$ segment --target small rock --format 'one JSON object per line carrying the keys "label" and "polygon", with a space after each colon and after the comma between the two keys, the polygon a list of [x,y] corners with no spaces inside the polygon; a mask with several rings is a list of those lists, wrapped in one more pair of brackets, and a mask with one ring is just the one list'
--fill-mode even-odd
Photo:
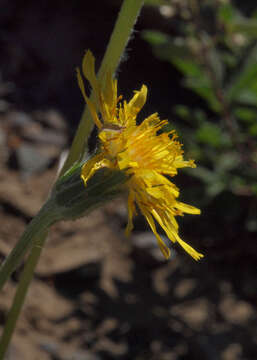
{"label": "small rock", "polygon": [[21,171],[23,177],[27,177],[36,172],[46,169],[49,164],[51,160],[50,158],[43,155],[36,150],[35,147],[26,144],[22,144],[16,151],[17,158],[19,167],[20,167]]}
{"label": "small rock", "polygon": [[189,295],[196,286],[196,280],[192,279],[184,279],[180,281],[175,288],[174,291],[175,296],[179,298],[183,298]]}
{"label": "small rock", "polygon": [[37,120],[43,124],[53,129],[60,130],[66,130],[67,126],[65,121],[61,114],[58,112],[52,109],[53,110],[43,111],[38,111],[33,114],[36,119]]}
{"label": "small rock", "polygon": [[210,316],[210,308],[209,304],[207,300],[202,298],[203,299],[199,299],[177,305],[171,307],[171,314],[179,317],[192,328],[197,330],[201,330]]}
{"label": "small rock", "polygon": [[238,301],[231,296],[228,297],[227,297],[220,303],[219,307],[222,314],[227,321],[232,323],[235,324],[240,324],[245,323],[251,319],[254,315],[255,312],[253,307],[248,303],[244,301]]}
{"label": "small rock", "polygon": [[233,343],[235,344],[229,344],[228,346],[223,352],[221,356],[221,359],[224,360],[238,360],[242,359],[242,345],[237,343]]}

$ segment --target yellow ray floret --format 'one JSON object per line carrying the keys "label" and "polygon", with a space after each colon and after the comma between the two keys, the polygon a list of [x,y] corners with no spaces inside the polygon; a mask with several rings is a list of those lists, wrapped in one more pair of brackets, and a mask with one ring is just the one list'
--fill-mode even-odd
{"label": "yellow ray floret", "polygon": [[199,253],[181,239],[178,233],[178,224],[175,217],[184,213],[195,214],[200,214],[200,210],[194,207],[178,201],[179,190],[166,176],[172,177],[176,175],[179,168],[188,167],[195,167],[194,160],[184,161],[182,146],[177,139],[176,131],[164,132],[160,131],[168,122],[164,120],[160,120],[157,113],[153,114],[147,118],[138,126],[136,122],[137,115],[145,103],[147,95],[147,88],[144,84],[140,90],[135,92],[130,102],[121,101],[122,97],[117,95],[117,81],[112,79],[111,74],[107,72],[104,81],[100,83],[95,74],[95,61],[91,52],[87,51],[84,58],[82,68],[83,74],[90,84],[93,92],[93,102],[87,97],[80,72],[78,69],[78,81],[82,93],[97,127],[98,127],[100,144],[98,153],[84,164],[81,176],[86,186],[88,180],[100,168],[107,167],[124,171],[130,176],[127,182],[128,194],[128,223],[126,231],[128,235],[133,228],[133,217],[136,213],[137,206],[146,219],[157,239],[158,244],[166,259],[170,256],[170,249],[158,233],[156,227],[156,222],[160,225],[172,243],[178,242],[195,260],[199,260],[203,255]]}

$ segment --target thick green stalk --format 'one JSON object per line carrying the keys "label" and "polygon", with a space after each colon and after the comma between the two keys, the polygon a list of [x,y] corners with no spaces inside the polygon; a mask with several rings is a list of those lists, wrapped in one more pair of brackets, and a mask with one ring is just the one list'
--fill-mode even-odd
{"label": "thick green stalk", "polygon": [[[111,36],[107,48],[100,68],[98,73],[98,77],[100,81],[103,79],[104,74],[107,69],[113,73],[116,71],[130,37],[132,30],[144,1],[145,0],[124,0]],[[87,106],[83,113],[77,130],[73,141],[71,149],[61,172],[62,174],[78,159],[82,159],[87,147],[87,140],[94,124]],[[93,96],[91,95],[90,99],[92,100]]]}
{"label": "thick green stalk", "polygon": [[34,274],[34,270],[36,266],[42,250],[43,249],[43,245],[47,236],[47,231],[44,231],[39,237],[28,258],[20,279],[18,287],[13,301],[12,306],[8,314],[5,327],[0,341],[0,359],[2,360],[4,357],[17,322],[22,307],[24,303],[25,299],[29,286]]}

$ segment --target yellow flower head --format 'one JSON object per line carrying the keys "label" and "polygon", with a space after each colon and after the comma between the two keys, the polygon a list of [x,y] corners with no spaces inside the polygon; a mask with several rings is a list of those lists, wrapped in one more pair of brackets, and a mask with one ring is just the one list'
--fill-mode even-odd
{"label": "yellow flower head", "polygon": [[160,120],[157,113],[153,114],[147,118],[138,126],[136,122],[137,115],[145,103],[147,95],[147,88],[144,84],[139,91],[136,91],[130,102],[121,101],[122,97],[117,95],[117,80],[112,79],[111,73],[107,73],[102,87],[95,74],[94,58],[91,52],[87,51],[83,60],[82,70],[85,77],[93,88],[94,102],[87,97],[80,72],[78,69],[78,83],[95,123],[99,130],[100,148],[99,152],[83,165],[81,176],[85,184],[96,171],[103,167],[118,169],[125,172],[130,176],[127,185],[129,193],[128,198],[128,222],[126,233],[129,234],[133,227],[132,219],[136,211],[136,205],[145,217],[156,237],[161,250],[167,259],[170,255],[170,250],[157,232],[155,221],[161,226],[171,241],[179,243],[195,260],[199,260],[203,255],[199,253],[181,239],[178,234],[178,226],[175,216],[185,213],[200,214],[200,210],[178,201],[179,190],[165,175],[172,177],[176,175],[178,168],[189,167],[195,167],[194,160],[184,161],[183,156],[182,146],[177,140],[177,136],[174,130],[169,132],[160,132],[163,126],[167,124],[167,120]]}

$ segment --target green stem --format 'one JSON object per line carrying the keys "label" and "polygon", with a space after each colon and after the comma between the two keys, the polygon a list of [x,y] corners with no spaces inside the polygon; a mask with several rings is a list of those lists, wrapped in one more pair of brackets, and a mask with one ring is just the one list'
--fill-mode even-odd
{"label": "green stem", "polygon": [[12,336],[14,330],[21,311],[22,306],[23,306],[28,289],[34,274],[34,270],[38,262],[45,240],[47,236],[47,231],[44,231],[38,239],[29,256],[21,276],[17,290],[13,301],[12,306],[8,314],[6,322],[2,336],[0,342],[0,360],[4,359],[5,354]]}
{"label": "green stem", "polygon": [[43,233],[56,219],[56,215],[54,213],[54,204],[50,200],[42,207],[37,216],[34,217],[27,227],[22,236],[16,245],[6,259],[2,264],[0,268],[0,291],[8,279],[11,274],[17,267],[20,262],[26,253],[35,243],[35,239]]}
{"label": "green stem", "polygon": [[[128,41],[134,25],[137,19],[137,17],[143,4],[144,0],[124,0],[111,36],[98,74],[99,81],[101,81],[107,68],[112,74],[116,71]],[[82,159],[87,147],[87,140],[93,125],[93,121],[87,106],[83,113],[77,130],[68,156],[62,169],[61,174],[68,170],[76,160]],[[92,101],[92,94],[90,98]]]}

